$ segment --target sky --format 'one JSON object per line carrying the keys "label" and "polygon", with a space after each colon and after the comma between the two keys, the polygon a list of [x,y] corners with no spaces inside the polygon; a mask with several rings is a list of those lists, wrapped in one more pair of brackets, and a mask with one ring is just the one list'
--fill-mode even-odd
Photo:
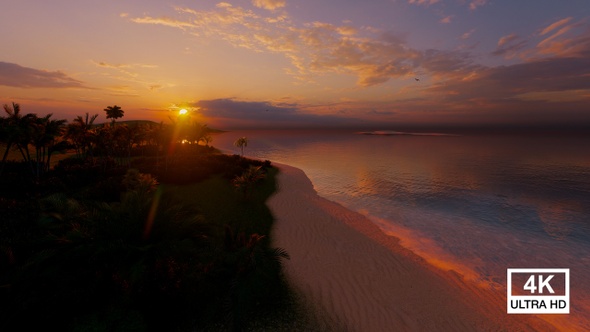
{"label": "sky", "polygon": [[393,129],[405,126],[547,126],[590,125],[590,5],[587,0],[540,1],[536,0],[320,0],[235,0],[221,1],[105,0],[0,0],[0,104],[20,103],[23,112],[69,119],[85,113],[99,114],[98,122],[106,121],[104,107],[120,105],[125,112],[124,120],[142,119],[164,121],[186,108],[197,121],[219,128],[356,127],[379,129]]}

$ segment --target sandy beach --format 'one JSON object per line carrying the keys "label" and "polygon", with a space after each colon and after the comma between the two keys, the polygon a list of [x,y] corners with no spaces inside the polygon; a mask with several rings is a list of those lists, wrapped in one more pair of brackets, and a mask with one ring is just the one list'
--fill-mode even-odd
{"label": "sandy beach", "polygon": [[280,171],[278,178],[278,191],[267,202],[276,219],[275,227],[273,231],[274,246],[285,248],[292,258],[285,262],[285,272],[290,282],[319,317],[327,330],[364,331],[545,331],[556,330],[553,326],[535,316],[506,314],[506,300],[496,292],[473,285],[463,280],[462,276],[452,271],[444,271],[428,264],[420,257],[399,245],[396,238],[385,234],[366,217],[318,196],[311,182],[302,170],[290,166],[278,164]]}

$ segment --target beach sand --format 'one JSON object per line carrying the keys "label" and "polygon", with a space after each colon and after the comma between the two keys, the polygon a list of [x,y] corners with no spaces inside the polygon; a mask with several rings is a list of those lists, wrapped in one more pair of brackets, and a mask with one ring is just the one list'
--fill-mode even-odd
{"label": "beach sand", "polygon": [[287,165],[275,164],[279,167],[278,190],[267,203],[276,219],[273,231],[274,246],[283,248],[292,256],[284,265],[286,275],[289,281],[322,322],[324,330],[361,331],[523,331],[533,330],[548,331],[556,329],[534,315],[507,315],[505,298],[497,292],[464,281],[461,275],[429,265],[425,260],[399,245],[398,240],[394,237],[386,235],[366,217],[317,195],[311,182],[302,170]]}

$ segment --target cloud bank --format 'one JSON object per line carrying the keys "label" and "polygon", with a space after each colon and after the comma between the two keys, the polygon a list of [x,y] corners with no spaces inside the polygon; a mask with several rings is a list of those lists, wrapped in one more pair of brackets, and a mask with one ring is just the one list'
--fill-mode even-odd
{"label": "cloud bank", "polygon": [[0,85],[23,88],[85,88],[84,83],[81,81],[73,78],[60,71],[49,71],[20,66],[20,65],[14,63],[0,62]]}
{"label": "cloud bank", "polygon": [[193,108],[198,109],[198,112],[207,119],[212,126],[216,126],[219,124],[228,129],[241,128],[267,128],[282,129],[286,128],[349,127],[365,123],[366,121],[353,118],[348,118],[332,115],[319,115],[306,113],[302,111],[300,106],[291,104],[276,104],[266,101],[243,101],[232,99],[217,99],[213,100],[202,100],[192,104]]}

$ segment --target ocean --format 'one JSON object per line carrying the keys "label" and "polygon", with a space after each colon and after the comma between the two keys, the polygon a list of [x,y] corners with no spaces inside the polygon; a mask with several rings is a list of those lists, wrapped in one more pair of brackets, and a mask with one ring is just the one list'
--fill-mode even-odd
{"label": "ocean", "polygon": [[232,143],[242,135],[249,139],[244,151],[246,156],[292,165],[305,171],[319,195],[365,215],[386,233],[399,238],[401,244],[439,268],[455,270],[471,282],[506,293],[506,268],[570,268],[571,317],[582,326],[590,326],[590,137],[558,135],[411,135],[389,132],[367,135],[349,131],[321,131],[317,130],[295,131],[236,131],[215,135],[212,145],[230,153],[241,153]]}

